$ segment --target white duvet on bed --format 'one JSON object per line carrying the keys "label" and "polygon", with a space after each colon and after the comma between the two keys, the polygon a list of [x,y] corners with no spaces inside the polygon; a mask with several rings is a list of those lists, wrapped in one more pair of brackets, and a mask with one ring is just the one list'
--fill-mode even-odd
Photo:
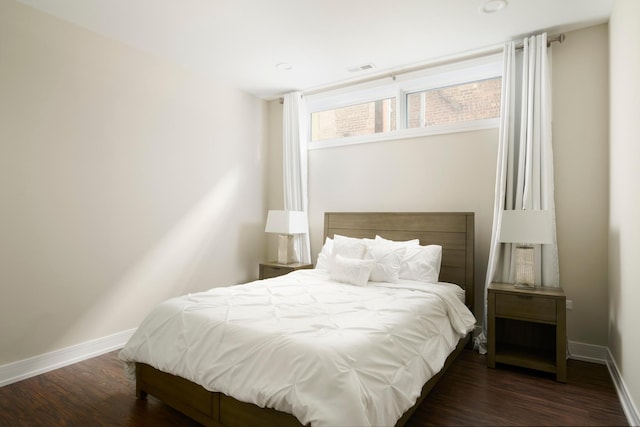
{"label": "white duvet on bed", "polygon": [[370,283],[365,288],[331,281],[326,270],[298,270],[287,275],[243,285],[214,289],[169,300],[156,307],[142,323],[120,354],[123,361],[148,363],[158,369],[190,380],[212,391],[222,392],[239,400],[291,413],[303,424],[315,426],[337,426],[394,425],[398,418],[415,403],[424,383],[442,368],[445,360],[460,338],[473,329],[476,320],[450,286],[405,281],[395,284]]}

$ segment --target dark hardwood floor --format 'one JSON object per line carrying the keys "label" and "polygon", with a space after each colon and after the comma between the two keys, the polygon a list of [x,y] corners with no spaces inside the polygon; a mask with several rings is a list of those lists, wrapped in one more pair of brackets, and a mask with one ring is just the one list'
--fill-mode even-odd
{"label": "dark hardwood floor", "polygon": [[[603,426],[628,425],[606,367],[573,360],[568,361],[568,380],[566,384],[556,383],[551,375],[502,366],[496,369],[487,369],[485,357],[466,349],[459,359],[455,362],[409,421],[407,427],[443,425],[542,426]],[[126,377],[116,351],[102,356],[0,388],[0,426],[197,426],[197,424],[152,397],[145,400],[135,400],[135,384]]]}
{"label": "dark hardwood floor", "polygon": [[624,426],[628,425],[608,370],[606,366],[574,360],[568,360],[567,384],[555,382],[555,375],[503,365],[495,369],[486,368],[486,357],[471,351],[465,351],[446,373],[406,425],[410,427],[443,425],[496,426]]}

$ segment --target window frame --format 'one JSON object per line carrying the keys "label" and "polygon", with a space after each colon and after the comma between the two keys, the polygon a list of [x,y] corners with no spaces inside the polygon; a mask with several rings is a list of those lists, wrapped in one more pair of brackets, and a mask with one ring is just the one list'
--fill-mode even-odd
{"label": "window frame", "polygon": [[[493,128],[499,127],[499,118],[494,118],[415,128],[407,128],[407,95],[416,92],[437,89],[494,78],[502,77],[502,54],[494,54],[473,59],[432,67],[418,71],[404,73],[396,76],[388,77],[305,96],[308,122],[306,128],[309,150],[409,138]],[[396,98],[396,130],[366,135],[351,136],[311,141],[312,114],[314,113],[394,97]]]}

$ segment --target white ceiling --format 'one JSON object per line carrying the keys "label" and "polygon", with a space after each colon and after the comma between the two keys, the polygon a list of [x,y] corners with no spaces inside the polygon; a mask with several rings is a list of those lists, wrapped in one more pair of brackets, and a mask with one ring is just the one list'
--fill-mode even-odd
{"label": "white ceiling", "polygon": [[[342,81],[355,79],[382,72],[495,45],[540,30],[548,30],[550,34],[608,21],[614,0],[509,0],[508,7],[494,14],[480,14],[479,9],[487,0],[169,0],[19,0],[24,3],[93,31],[190,68],[200,70],[259,97],[270,99],[291,90],[307,90]],[[377,67],[373,70],[354,73],[346,70],[371,62]],[[275,65],[283,62],[291,64],[292,70],[278,70]]]}

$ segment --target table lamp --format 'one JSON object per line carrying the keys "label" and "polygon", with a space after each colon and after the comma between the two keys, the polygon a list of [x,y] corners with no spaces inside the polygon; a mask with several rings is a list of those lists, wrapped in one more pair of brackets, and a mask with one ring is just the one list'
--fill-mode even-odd
{"label": "table lamp", "polygon": [[293,234],[303,234],[308,232],[307,216],[305,212],[299,211],[275,210],[269,210],[266,223],[265,232],[270,233],[279,233],[278,258],[277,262],[281,264],[291,264],[297,262],[295,251],[293,247]]}
{"label": "table lamp", "polygon": [[549,211],[539,210],[506,210],[502,212],[502,224],[500,232],[500,241],[506,243],[516,243],[515,256],[516,281],[515,288],[533,288],[535,279],[535,261],[533,244],[550,244],[554,243],[554,238],[552,230],[551,216]]}

